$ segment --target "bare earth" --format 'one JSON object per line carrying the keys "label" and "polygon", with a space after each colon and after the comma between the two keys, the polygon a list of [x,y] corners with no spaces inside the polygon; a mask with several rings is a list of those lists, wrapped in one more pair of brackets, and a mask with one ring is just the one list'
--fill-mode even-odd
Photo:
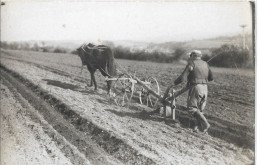
{"label": "bare earth", "polygon": [[41,125],[32,121],[26,114],[26,109],[17,101],[13,95],[5,85],[1,84],[1,133],[1,164],[5,165],[30,164],[39,164],[43,165],[50,164],[63,164],[70,165],[71,163],[69,159],[62,153],[55,143],[44,131]]}
{"label": "bare earth", "polygon": [[[80,76],[80,61],[78,57],[73,55],[30,52],[4,51],[1,55],[1,110],[1,164],[8,164],[42,164],[252,164],[254,160],[254,148],[250,147],[250,141],[242,143],[240,138],[238,143],[233,142],[239,133],[225,130],[230,126],[234,126],[238,129],[250,128],[242,132],[254,140],[254,73],[247,70],[235,71],[231,69],[222,70],[217,68],[212,71],[216,77],[215,84],[210,85],[209,101],[207,107],[206,113],[213,124],[212,131],[207,135],[193,133],[190,128],[182,124],[180,126],[162,117],[158,114],[150,115],[151,109],[133,102],[129,109],[115,105],[113,101],[106,95],[104,79],[98,72],[96,81],[100,82],[98,91],[94,91],[92,87],[87,87],[85,82],[89,82],[89,75],[86,69]],[[154,65],[153,69],[147,67],[150,63],[117,60],[120,66],[137,65],[133,68],[129,68],[130,72],[137,68],[143,68],[138,70],[137,75],[143,77],[150,75],[156,76],[163,90],[171,80],[179,75],[184,66],[179,64],[175,66],[167,64],[163,65]],[[180,110],[185,104],[185,95],[176,100]],[[225,135],[227,138],[214,134],[214,130],[220,130],[221,135]]]}

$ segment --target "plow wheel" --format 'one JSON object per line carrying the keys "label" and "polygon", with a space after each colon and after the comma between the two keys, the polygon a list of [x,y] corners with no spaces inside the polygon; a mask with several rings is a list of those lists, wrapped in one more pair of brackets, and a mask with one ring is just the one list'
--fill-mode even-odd
{"label": "plow wheel", "polygon": [[117,80],[116,81],[114,85],[114,90],[115,94],[114,99],[116,104],[120,106],[128,106],[132,99],[133,94],[134,90],[134,82],[127,78],[121,78]]}
{"label": "plow wheel", "polygon": [[[157,98],[151,94],[150,93],[150,92],[146,90],[146,89],[142,87],[140,91],[139,92],[139,98],[140,104],[142,104],[150,107],[154,107],[154,105],[158,102],[158,98]],[[146,86],[147,86],[153,91],[158,94],[160,94],[160,89],[158,81],[155,78],[152,77],[148,78],[145,82]]]}

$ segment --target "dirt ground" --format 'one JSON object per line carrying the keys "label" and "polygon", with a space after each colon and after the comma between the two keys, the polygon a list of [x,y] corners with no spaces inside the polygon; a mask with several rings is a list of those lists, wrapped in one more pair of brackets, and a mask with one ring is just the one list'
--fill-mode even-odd
{"label": "dirt ground", "polygon": [[5,85],[1,84],[1,164],[4,165],[30,164],[37,164],[41,165],[52,164],[64,164],[68,165],[72,164],[70,161],[60,150],[52,139],[45,133],[40,124],[34,122],[26,116],[27,111],[15,98],[13,95]]}
{"label": "dirt ground", "polygon": [[[245,144],[237,146],[226,139],[216,138],[213,134],[205,135],[195,133],[189,128],[175,123],[162,117],[158,114],[148,115],[153,110],[134,102],[129,109],[115,105],[113,101],[107,96],[102,83],[97,92],[86,86],[85,82],[89,80],[87,70],[80,76],[80,61],[76,56],[61,54],[48,54],[29,52],[10,51],[1,55],[1,64],[6,69],[2,69],[1,75],[5,80],[1,85],[1,124],[3,132],[1,138],[2,146],[1,155],[3,163],[10,164],[17,155],[25,165],[32,159],[37,164],[55,164],[59,162],[63,164],[101,164],[105,162],[109,164],[230,164],[250,164],[254,162],[254,151]],[[254,75],[248,71],[240,72],[237,77],[233,70],[225,69],[226,73],[232,81],[248,80],[247,88],[240,86],[243,96],[237,92],[237,84],[231,85],[226,81],[220,80],[224,71],[213,69],[218,78],[215,86],[209,86],[213,89],[210,94],[209,107],[208,116],[212,121],[221,122],[225,119],[222,125],[235,124],[237,128],[244,128],[244,120],[250,121],[250,128],[254,129],[254,99],[253,95],[254,83],[250,82]],[[59,143],[68,144],[70,153],[54,143],[58,140],[50,137],[52,135],[41,130],[42,123],[31,124],[35,121],[26,115],[29,108],[23,108],[20,103],[5,84],[13,80],[18,79],[21,84],[26,84],[30,92],[42,98],[37,101],[27,93],[18,90],[17,94],[22,93],[23,97],[34,110],[40,117],[44,118],[45,127],[51,127],[53,132],[60,137]],[[59,128],[54,120],[39,107],[44,101],[48,102],[44,106],[52,114],[55,110],[54,116],[63,116],[61,120],[63,125],[67,125],[69,131]],[[160,81],[163,90],[167,85],[169,79],[164,73],[171,69],[169,65],[165,65],[158,70],[164,82]],[[101,153],[106,156],[99,160],[82,146],[92,146],[97,155]],[[67,111],[62,110],[58,111],[58,101],[67,107],[72,115],[66,118]],[[174,68],[179,72],[173,73],[176,78],[183,66],[179,65]],[[24,79],[28,80],[33,84],[23,81],[12,73],[17,73]],[[78,144],[77,139],[71,138],[76,133],[83,144]],[[146,63],[138,63],[139,67],[146,68]],[[225,113],[220,113],[222,109],[221,104],[225,104],[223,108],[226,108]],[[184,106],[184,96],[178,100]],[[99,82],[105,80],[97,74]],[[144,69],[142,73],[151,72],[155,75],[152,71]],[[247,134],[254,134],[254,132],[247,130]],[[86,143],[89,136],[92,142]],[[214,130],[225,127],[216,126]],[[4,156],[11,152],[13,156]],[[45,97],[53,96],[56,100]],[[122,65],[127,61],[119,61]],[[230,120],[233,116],[237,120]],[[49,94],[44,96],[41,92]],[[219,110],[215,112],[214,106]],[[224,86],[222,89],[217,86]],[[235,137],[236,133],[231,132]],[[228,84],[228,88],[223,84]],[[13,87],[18,88],[18,84]],[[236,111],[232,111],[235,106]],[[11,124],[7,120],[12,120]],[[16,147],[18,142],[20,147]],[[218,99],[213,100],[214,96]],[[83,123],[87,124],[85,128]],[[70,155],[78,155],[73,157]]]}

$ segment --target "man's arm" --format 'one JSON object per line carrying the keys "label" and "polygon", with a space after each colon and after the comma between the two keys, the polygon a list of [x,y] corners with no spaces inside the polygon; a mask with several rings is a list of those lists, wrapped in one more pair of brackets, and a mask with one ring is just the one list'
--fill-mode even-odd
{"label": "man's arm", "polygon": [[171,83],[168,87],[165,92],[162,100],[166,100],[165,99],[168,95],[170,89],[175,85],[177,85],[187,80],[187,77],[189,73],[192,69],[192,66],[189,64],[188,64],[183,72],[174,82],[175,83]]}
{"label": "man's arm", "polygon": [[183,82],[187,81],[187,78],[191,70],[192,70],[192,66],[189,64],[188,64],[185,69],[179,77],[174,81],[174,85],[177,85]]}
{"label": "man's arm", "polygon": [[169,86],[168,87],[166,90],[162,99],[163,101],[167,98],[169,91],[174,85],[175,84],[172,84]]}

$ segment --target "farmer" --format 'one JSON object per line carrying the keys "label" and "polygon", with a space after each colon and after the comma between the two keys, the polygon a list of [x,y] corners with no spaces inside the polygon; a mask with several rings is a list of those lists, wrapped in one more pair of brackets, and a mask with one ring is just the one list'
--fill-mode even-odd
{"label": "farmer", "polygon": [[195,50],[191,52],[190,51],[189,56],[190,56],[189,61],[185,69],[181,75],[174,81],[174,84],[170,85],[167,89],[165,93],[163,98],[165,99],[168,95],[169,90],[175,85],[177,85],[183,82],[187,81],[187,85],[189,88],[188,96],[187,101],[187,108],[190,114],[195,117],[196,121],[194,129],[194,131],[198,132],[198,125],[202,125],[202,132],[207,132],[208,128],[209,130],[210,125],[205,117],[202,112],[204,109],[206,105],[208,89],[207,86],[208,81],[212,81],[213,80],[213,76],[211,71],[207,63],[201,59],[202,55],[201,51]]}

